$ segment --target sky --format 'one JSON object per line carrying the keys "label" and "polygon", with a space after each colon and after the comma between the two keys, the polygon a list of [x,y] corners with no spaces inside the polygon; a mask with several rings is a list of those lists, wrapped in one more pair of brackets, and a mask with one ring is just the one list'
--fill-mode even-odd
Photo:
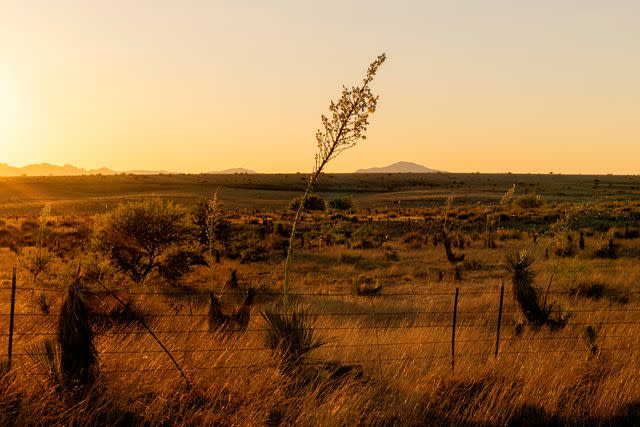
{"label": "sky", "polygon": [[405,160],[451,172],[611,173],[640,174],[640,1],[542,0],[393,1],[327,0],[321,1],[89,0],[0,0],[0,162],[18,166],[42,162],[92,168],[105,166],[117,170],[143,169],[200,172],[242,167],[262,172],[307,172],[313,167],[316,131],[331,99],[338,98],[342,86],[359,84],[369,63],[383,51],[389,57],[371,86],[380,99],[365,140],[330,163],[328,171],[341,173]]}

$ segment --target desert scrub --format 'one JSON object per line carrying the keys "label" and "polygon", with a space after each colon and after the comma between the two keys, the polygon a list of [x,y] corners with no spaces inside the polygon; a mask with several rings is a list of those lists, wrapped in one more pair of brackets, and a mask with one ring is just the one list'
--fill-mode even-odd
{"label": "desert scrub", "polygon": [[344,196],[330,200],[329,205],[330,208],[337,211],[344,211],[352,209],[354,205],[353,200],[351,196]]}
{"label": "desert scrub", "polygon": [[41,247],[24,247],[21,252],[19,259],[20,265],[32,274],[33,280],[35,282],[40,274],[46,274],[49,270],[56,257],[49,249]]}
{"label": "desert scrub", "polygon": [[95,244],[119,269],[125,273],[136,283],[142,283],[150,272],[159,266],[158,261],[169,250],[177,245],[189,244],[196,239],[196,231],[191,216],[187,210],[171,202],[165,202],[158,198],[154,198],[146,201],[122,204],[112,211],[102,216],[97,223],[95,233]]}
{"label": "desert scrub", "polygon": [[[304,200],[303,209],[306,211],[322,211],[326,210],[326,202],[322,197],[312,194],[307,196]],[[290,202],[289,207],[290,210],[296,210],[300,205],[303,201],[303,196],[294,199]]]}

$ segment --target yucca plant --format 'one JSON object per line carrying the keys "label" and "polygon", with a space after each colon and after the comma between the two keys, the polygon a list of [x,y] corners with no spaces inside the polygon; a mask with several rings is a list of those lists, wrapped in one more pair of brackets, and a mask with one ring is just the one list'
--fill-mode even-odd
{"label": "yucca plant", "polygon": [[321,115],[322,126],[316,133],[316,139],[318,150],[315,156],[315,164],[312,172],[309,177],[305,190],[298,204],[295,216],[292,223],[284,269],[283,298],[286,304],[288,300],[289,267],[293,254],[293,249],[297,226],[304,209],[305,203],[323,170],[328,163],[342,152],[353,147],[361,140],[366,139],[366,132],[368,127],[370,114],[375,112],[377,105],[378,97],[372,93],[370,86],[379,68],[386,61],[386,54],[382,53],[371,63],[363,80],[362,85],[349,88],[345,86],[339,99],[335,102],[331,102],[329,108],[330,113],[329,117]]}
{"label": "yucca plant", "polygon": [[59,351],[56,343],[54,339],[48,339],[31,345],[26,349],[26,353],[46,377],[50,380],[52,384],[57,385],[61,384],[61,375],[59,361]]}
{"label": "yucca plant", "polygon": [[264,336],[264,343],[280,361],[281,369],[285,372],[290,372],[297,366],[314,350],[330,342],[316,333],[314,326],[317,319],[302,308],[298,308],[282,312],[273,309],[260,313],[267,324]]}
{"label": "yucca plant", "polygon": [[558,310],[552,318],[551,314],[553,309],[553,303],[547,304],[547,299],[551,285],[553,274],[549,281],[543,302],[541,303],[538,289],[534,286],[534,281],[536,274],[531,267],[536,260],[527,252],[523,251],[521,252],[515,252],[507,255],[505,265],[506,270],[511,274],[512,292],[516,301],[528,323],[536,328],[546,326],[552,329],[559,329],[564,327],[572,315],[569,311]]}
{"label": "yucca plant", "polygon": [[59,319],[57,334],[60,356],[60,368],[63,380],[68,387],[77,388],[82,388],[93,383],[97,375],[97,365],[98,357],[94,342],[94,334],[89,322],[90,317],[88,304],[81,287],[80,278],[76,278],[69,287],[67,296],[62,306]]}
{"label": "yucca plant", "polygon": [[537,290],[534,285],[534,281],[536,274],[533,270],[532,266],[535,260],[531,255],[523,251],[509,254],[506,257],[505,267],[511,276],[512,293],[522,312],[526,319],[532,324],[539,327],[545,324],[549,316],[549,312],[540,302]]}

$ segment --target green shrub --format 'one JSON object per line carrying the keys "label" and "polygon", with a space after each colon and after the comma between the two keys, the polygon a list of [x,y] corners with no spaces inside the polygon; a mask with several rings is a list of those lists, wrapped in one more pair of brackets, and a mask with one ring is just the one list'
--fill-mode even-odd
{"label": "green shrub", "polygon": [[183,246],[177,246],[168,250],[161,258],[158,263],[158,273],[173,286],[176,286],[180,280],[187,274],[193,271],[193,266],[198,265],[208,265],[202,254],[202,251],[195,247]]}
{"label": "green shrub", "polygon": [[33,275],[33,280],[36,281],[39,275],[43,273],[46,274],[55,258],[55,255],[48,249],[40,247],[27,247],[22,249],[20,256],[20,264]]}
{"label": "green shrub", "polygon": [[353,200],[351,196],[344,196],[331,200],[329,203],[329,207],[334,210],[337,210],[342,211],[351,209],[354,205]]}
{"label": "green shrub", "polygon": [[[326,203],[324,199],[317,195],[311,194],[305,200],[303,207],[305,211],[322,211],[326,210]],[[297,210],[303,197],[297,197],[291,201],[289,205],[289,209],[293,210]]]}
{"label": "green shrub", "polygon": [[95,240],[96,246],[107,255],[112,262],[135,282],[142,283],[150,272],[158,266],[158,260],[165,255],[169,249],[177,245],[189,244],[195,240],[196,232],[191,216],[185,209],[171,202],[165,202],[157,198],[145,201],[122,204],[112,211],[102,216],[96,225]]}

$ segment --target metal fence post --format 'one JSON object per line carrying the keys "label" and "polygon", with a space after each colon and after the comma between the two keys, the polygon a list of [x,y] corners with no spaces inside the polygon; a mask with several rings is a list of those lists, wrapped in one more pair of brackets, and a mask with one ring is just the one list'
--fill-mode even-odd
{"label": "metal fence post", "polygon": [[499,307],[497,325],[496,340],[495,353],[495,357],[497,358],[499,351],[500,335],[502,315],[503,308],[504,288],[504,283],[501,279],[500,294]]}
{"label": "metal fence post", "polygon": [[452,329],[451,352],[451,363],[452,371],[454,371],[455,365],[455,337],[456,331],[457,309],[459,293],[459,288],[456,288],[454,300],[453,314],[452,325]]}
{"label": "metal fence post", "polygon": [[16,283],[16,277],[17,273],[16,271],[16,267],[13,267],[12,274],[12,287],[11,294],[10,311],[9,332],[8,351],[7,370],[11,369],[12,358],[13,338],[14,323],[15,305]]}

